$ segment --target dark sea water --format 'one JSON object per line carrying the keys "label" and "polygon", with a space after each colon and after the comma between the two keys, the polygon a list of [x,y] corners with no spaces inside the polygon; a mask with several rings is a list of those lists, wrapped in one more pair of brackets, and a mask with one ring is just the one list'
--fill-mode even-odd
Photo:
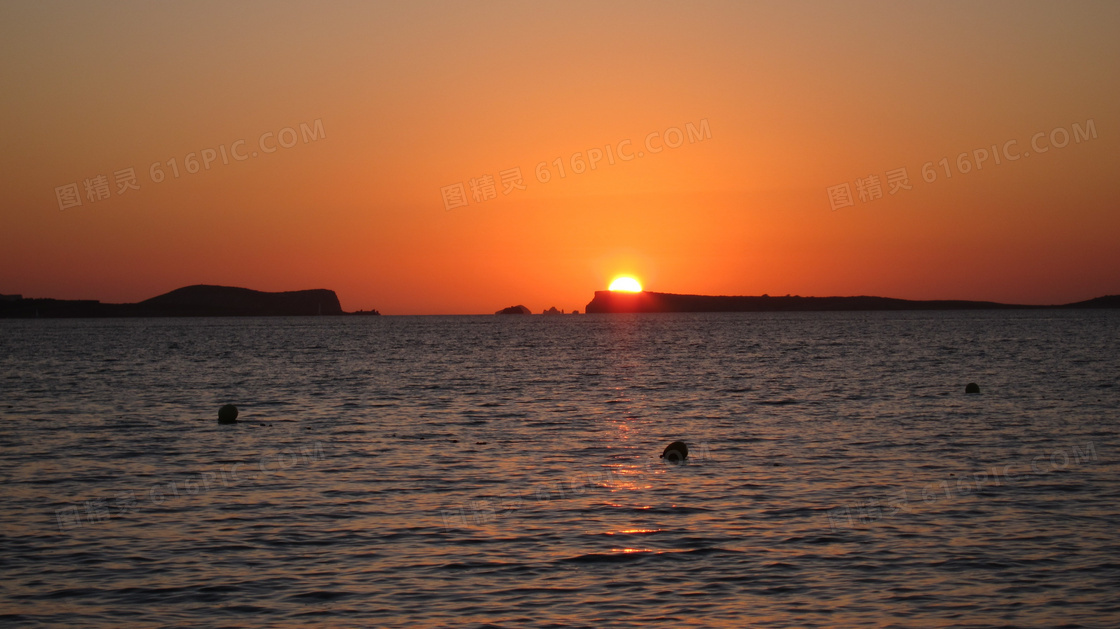
{"label": "dark sea water", "polygon": [[[1103,311],[982,311],[978,312],[97,320],[0,321],[0,626],[408,626],[1120,627],[1120,313]],[[666,443],[684,439],[693,453],[682,466],[658,459]],[[239,406],[242,423],[219,427],[216,410],[226,402]],[[979,383],[982,394],[964,395],[967,382]]]}

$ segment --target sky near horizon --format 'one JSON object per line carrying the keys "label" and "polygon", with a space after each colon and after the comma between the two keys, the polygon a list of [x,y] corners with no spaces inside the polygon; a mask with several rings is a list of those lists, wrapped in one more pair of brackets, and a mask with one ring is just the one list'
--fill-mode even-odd
{"label": "sky near horizon", "polygon": [[333,288],[347,310],[375,308],[386,314],[490,313],[513,304],[580,310],[617,275],[633,275],[650,291],[705,294],[877,295],[913,299],[969,299],[1046,304],[1120,292],[1120,2],[988,2],[271,2],[0,2],[0,191],[0,294],[135,302],[188,284],[221,284],[269,291]]}

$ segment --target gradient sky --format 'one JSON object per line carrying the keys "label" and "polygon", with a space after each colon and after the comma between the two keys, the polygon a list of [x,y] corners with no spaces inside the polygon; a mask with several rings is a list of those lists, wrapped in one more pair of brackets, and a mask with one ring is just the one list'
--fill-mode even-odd
{"label": "gradient sky", "polygon": [[[332,288],[347,310],[376,308],[387,314],[489,313],[512,304],[579,310],[617,274],[633,274],[651,291],[707,294],[856,295],[1062,303],[1120,291],[1120,2],[439,2],[6,2],[0,3],[0,294],[132,302],[198,282],[275,290]],[[209,168],[187,173],[186,158],[237,142],[244,161],[214,159]],[[590,148],[618,148],[634,158],[574,173]],[[705,122],[710,134],[655,153],[645,150],[647,134],[654,149]],[[475,201],[468,182],[489,175],[495,179],[496,198]],[[442,188],[462,183],[469,205],[447,209]],[[520,167],[525,187],[505,194],[498,173]],[[858,180],[878,176],[883,196],[860,201]],[[847,183],[854,204],[833,210],[828,189]],[[59,188],[76,184],[83,205],[60,210]],[[887,172],[906,168],[911,188],[889,193]],[[130,168],[139,187],[119,194],[116,172]],[[1011,142],[1000,164],[976,159]],[[317,121],[325,134],[311,140],[299,133]],[[109,197],[96,200],[100,175],[107,179]],[[534,171],[543,161],[552,179],[541,184]],[[154,183],[152,165],[166,178]]]}

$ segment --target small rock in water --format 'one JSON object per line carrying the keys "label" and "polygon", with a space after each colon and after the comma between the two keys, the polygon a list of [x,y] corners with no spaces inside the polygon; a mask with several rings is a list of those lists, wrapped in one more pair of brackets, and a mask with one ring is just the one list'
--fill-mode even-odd
{"label": "small rock in water", "polygon": [[687,459],[688,453],[687,445],[683,442],[679,441],[675,441],[667,446],[660,457],[674,464],[682,462]]}
{"label": "small rock in water", "polygon": [[970,383],[966,385],[965,394],[980,394],[980,389],[978,384],[974,383]]}
{"label": "small rock in water", "polygon": [[221,424],[232,424],[237,422],[238,410],[233,404],[227,404],[219,409],[218,418],[218,422]]}

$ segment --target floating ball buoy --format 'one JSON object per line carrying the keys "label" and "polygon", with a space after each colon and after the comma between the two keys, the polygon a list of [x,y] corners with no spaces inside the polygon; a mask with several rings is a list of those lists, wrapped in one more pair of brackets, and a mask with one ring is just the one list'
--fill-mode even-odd
{"label": "floating ball buoy", "polygon": [[218,424],[230,424],[237,423],[238,409],[233,404],[227,404],[219,409],[218,416]]}
{"label": "floating ball buoy", "polygon": [[688,453],[688,447],[684,442],[676,441],[667,446],[662,453],[661,457],[674,464],[682,462],[687,459]]}
{"label": "floating ball buoy", "polygon": [[966,385],[965,394],[980,394],[980,389],[978,384],[974,383],[970,383]]}

